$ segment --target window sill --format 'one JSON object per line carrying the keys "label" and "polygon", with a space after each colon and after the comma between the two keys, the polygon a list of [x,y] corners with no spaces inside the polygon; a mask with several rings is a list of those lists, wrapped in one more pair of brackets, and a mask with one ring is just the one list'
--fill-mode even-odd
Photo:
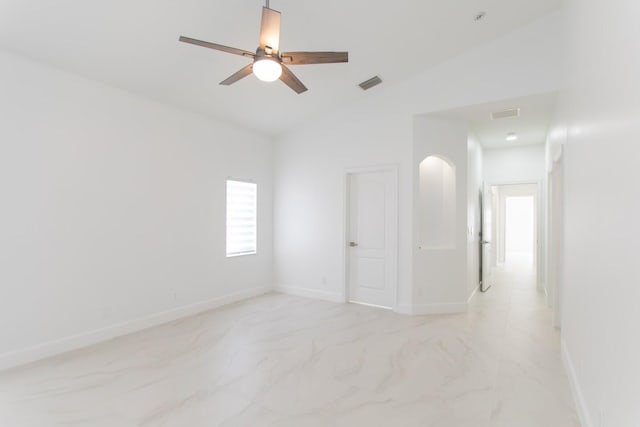
{"label": "window sill", "polygon": [[252,252],[233,254],[228,254],[227,253],[226,258],[235,258],[240,257],[253,255],[257,255],[257,250],[256,252]]}

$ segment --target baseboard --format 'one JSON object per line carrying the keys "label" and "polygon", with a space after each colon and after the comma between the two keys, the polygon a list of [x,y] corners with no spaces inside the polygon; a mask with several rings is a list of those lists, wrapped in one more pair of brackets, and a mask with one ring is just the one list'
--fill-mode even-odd
{"label": "baseboard", "polygon": [[413,305],[412,310],[412,315],[446,314],[451,314],[462,313],[467,312],[467,305],[466,301],[461,303],[455,303],[433,304],[423,304]]}
{"label": "baseboard", "polygon": [[394,310],[397,313],[407,315],[413,315],[413,306],[409,304],[397,304]]}
{"label": "baseboard", "polygon": [[64,338],[14,352],[0,354],[0,371],[16,367],[54,356],[86,347],[115,338],[203,312],[226,305],[270,292],[270,287],[258,287],[184,306],[92,331]]}
{"label": "baseboard", "polygon": [[[441,314],[447,314],[462,313],[467,311],[467,303],[448,303],[446,304],[432,304],[414,305],[398,304],[394,309],[394,311],[401,314],[414,315]],[[278,293],[333,302],[342,303],[346,302],[344,294],[324,291],[314,289],[284,286],[275,286],[273,291]]]}
{"label": "baseboard", "polygon": [[285,286],[277,286],[274,288],[274,292],[290,295],[308,298],[318,299],[333,302],[344,303],[346,298],[340,293],[336,293],[318,290],[314,289],[304,288]]}
{"label": "baseboard", "polygon": [[579,417],[582,427],[593,427],[594,425],[591,420],[587,408],[577,377],[573,362],[565,342],[564,339],[561,339],[561,351],[562,359],[568,378],[576,407],[576,411]]}
{"label": "baseboard", "polygon": [[545,282],[539,281],[536,284],[537,290],[541,292],[547,293],[546,284]]}
{"label": "baseboard", "polygon": [[479,285],[474,288],[474,289],[471,293],[467,300],[467,303],[468,305],[475,296],[479,290],[480,289],[480,285]]}

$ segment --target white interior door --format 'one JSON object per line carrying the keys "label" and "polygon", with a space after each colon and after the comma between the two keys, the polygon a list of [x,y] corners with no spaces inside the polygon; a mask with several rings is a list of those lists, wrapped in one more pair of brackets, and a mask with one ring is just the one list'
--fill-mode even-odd
{"label": "white interior door", "polygon": [[492,256],[493,246],[492,237],[494,234],[493,230],[494,218],[494,214],[493,210],[494,204],[492,190],[489,185],[485,183],[483,187],[482,218],[482,225],[481,240],[482,250],[481,248],[482,258],[481,291],[487,291],[491,285],[492,275]]}
{"label": "white interior door", "polygon": [[347,242],[348,259],[347,288],[349,302],[360,303],[389,308],[394,307],[397,283],[397,175],[395,170],[382,170],[353,173],[349,174],[348,184],[349,188],[349,206]]}

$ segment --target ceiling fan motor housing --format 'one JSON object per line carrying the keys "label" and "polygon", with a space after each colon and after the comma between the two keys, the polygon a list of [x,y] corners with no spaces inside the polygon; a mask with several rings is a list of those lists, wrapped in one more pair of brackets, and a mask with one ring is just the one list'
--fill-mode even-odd
{"label": "ceiling fan motor housing", "polygon": [[276,61],[280,63],[282,62],[282,59],[279,54],[273,54],[271,48],[267,46],[264,49],[259,47],[256,51],[256,54],[254,58],[254,62],[259,60],[266,59],[270,59]]}

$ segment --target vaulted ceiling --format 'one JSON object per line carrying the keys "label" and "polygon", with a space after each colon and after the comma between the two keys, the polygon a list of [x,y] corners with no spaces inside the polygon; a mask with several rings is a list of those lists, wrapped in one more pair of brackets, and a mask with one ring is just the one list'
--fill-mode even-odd
{"label": "vaulted ceiling", "polygon": [[[169,104],[268,134],[280,134],[299,120],[334,108],[365,95],[356,84],[377,74],[383,78],[385,85],[390,85],[431,66],[513,30],[560,7],[561,0],[396,0],[392,2],[365,0],[326,0],[322,1],[272,0],[271,7],[282,12],[281,48],[286,51],[307,50],[349,50],[350,62],[346,64],[296,66],[294,70],[310,91],[298,96],[281,82],[263,83],[251,76],[232,86],[218,86],[219,82],[248,63],[244,58],[177,42],[179,34],[253,51],[257,46],[262,2],[258,0],[55,0],[0,0],[0,48],[93,79]],[[474,22],[474,16],[481,11],[488,13],[482,21]]]}

